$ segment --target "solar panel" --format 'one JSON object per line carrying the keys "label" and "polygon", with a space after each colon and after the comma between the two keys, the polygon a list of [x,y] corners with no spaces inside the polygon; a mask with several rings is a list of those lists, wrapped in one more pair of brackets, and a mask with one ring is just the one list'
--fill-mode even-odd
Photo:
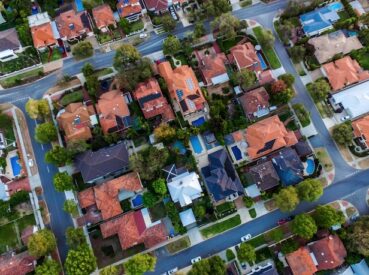
{"label": "solar panel", "polygon": [[275,138],[274,140],[269,141],[266,143],[265,143],[264,147],[257,152],[257,154],[259,154],[266,151],[271,149],[273,146],[275,142]]}
{"label": "solar panel", "polygon": [[176,90],[176,93],[180,101],[182,100],[183,96],[183,91],[181,90]]}
{"label": "solar panel", "polygon": [[181,100],[180,103],[181,109],[182,107],[183,112],[185,112],[189,109],[188,108],[187,104],[185,100]]}
{"label": "solar panel", "polygon": [[141,107],[143,107],[145,103],[146,103],[153,100],[161,97],[161,93],[154,93],[152,94],[151,94],[141,98],[138,100]]}

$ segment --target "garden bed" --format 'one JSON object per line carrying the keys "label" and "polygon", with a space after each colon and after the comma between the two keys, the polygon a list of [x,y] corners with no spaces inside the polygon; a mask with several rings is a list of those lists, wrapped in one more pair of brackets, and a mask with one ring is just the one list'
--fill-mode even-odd
{"label": "garden bed", "polygon": [[49,51],[47,51],[40,53],[42,63],[46,63],[54,61],[62,58],[62,54],[59,50],[58,48],[54,48],[51,56],[49,60]]}
{"label": "garden bed", "polygon": [[302,127],[306,127],[306,126],[310,125],[311,121],[310,120],[310,116],[306,109],[305,108],[303,104],[295,104],[292,106],[302,126]]}
{"label": "garden bed", "polygon": [[202,235],[206,238],[209,238],[216,235],[221,233],[225,231],[233,228],[241,224],[240,214],[239,216],[237,213],[237,215],[221,222],[216,223],[200,231]]}
{"label": "garden bed", "polygon": [[70,104],[70,103],[81,102],[83,99],[83,94],[82,90],[78,90],[80,91],[71,92],[73,93],[66,94],[60,99],[59,103],[64,106],[66,106]]}
{"label": "garden bed", "polygon": [[255,248],[256,248],[262,245],[266,244],[266,241],[263,234],[261,235],[260,235],[251,239],[252,240],[247,241],[247,243],[251,245]]}
{"label": "garden bed", "polygon": [[173,242],[168,244],[165,246],[169,253],[172,254],[176,253],[189,247],[190,247],[191,243],[189,237],[187,236],[185,236]]}
{"label": "garden bed", "polygon": [[18,58],[5,62],[0,62],[0,71],[2,74],[6,74],[24,69],[25,68],[33,66],[40,63],[40,61],[36,51],[34,48],[30,48],[28,49],[27,49],[22,53],[17,54]]}
{"label": "garden bed", "polygon": [[8,88],[24,84],[30,81],[33,81],[44,76],[43,69],[44,68],[39,68],[34,70],[33,70],[22,73],[15,76],[9,77],[0,81],[0,85],[4,88]]}
{"label": "garden bed", "polygon": [[257,216],[257,214],[255,208],[251,208],[253,209],[249,209],[248,211],[251,218],[256,218]]}

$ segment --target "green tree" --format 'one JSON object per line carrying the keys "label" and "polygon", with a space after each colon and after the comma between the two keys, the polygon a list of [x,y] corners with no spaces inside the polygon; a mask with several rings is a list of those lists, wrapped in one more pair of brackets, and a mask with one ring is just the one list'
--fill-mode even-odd
{"label": "green tree", "polygon": [[18,205],[22,203],[30,201],[29,192],[25,190],[20,190],[11,195],[11,196],[8,202],[9,202],[10,207],[13,208]]}
{"label": "green tree", "polygon": [[365,257],[369,257],[369,236],[368,232],[369,224],[369,216],[363,216],[349,227],[346,237],[347,241],[345,244],[346,244],[346,248],[351,252],[357,253],[362,255]]}
{"label": "green tree", "polygon": [[261,28],[260,34],[258,38],[258,41],[263,48],[272,48],[274,44],[275,38],[272,32],[268,29]]}
{"label": "green tree", "polygon": [[6,158],[2,157],[0,157],[0,168],[1,166],[4,170],[5,169],[7,165]]}
{"label": "green tree", "polygon": [[4,129],[9,128],[9,126],[13,124],[13,122],[10,116],[4,113],[3,114],[0,110],[0,129]]}
{"label": "green tree", "polygon": [[305,180],[297,185],[297,190],[299,195],[299,199],[302,200],[310,202],[316,201],[318,199],[323,195],[323,186],[321,182],[317,179],[305,179]]}
{"label": "green tree", "polygon": [[280,37],[284,44],[287,44],[289,39],[291,39],[292,35],[292,31],[295,27],[294,26],[290,21],[287,20],[282,23],[281,21],[280,24],[276,26],[277,31],[280,36]]}
{"label": "green tree", "polygon": [[230,249],[227,249],[226,252],[226,257],[228,262],[234,260],[236,256],[235,256],[234,252]]}
{"label": "green tree", "polygon": [[293,62],[296,63],[298,63],[304,60],[306,52],[306,48],[304,46],[298,45],[296,46],[294,46],[289,49],[289,53]]}
{"label": "green tree", "polygon": [[313,217],[318,227],[326,229],[328,229],[335,225],[342,224],[345,222],[345,218],[343,213],[339,210],[334,209],[332,206],[328,205],[322,205],[324,206],[319,205],[321,206],[317,206],[313,214]]}
{"label": "green tree", "polygon": [[299,247],[300,246],[298,242],[291,238],[282,242],[281,247],[281,252],[285,255],[293,252],[296,251]]}
{"label": "green tree", "polygon": [[100,275],[118,275],[119,273],[118,267],[114,265],[111,265],[106,267],[100,271]]}
{"label": "green tree", "polygon": [[82,41],[75,45],[72,51],[72,55],[78,60],[84,59],[90,57],[94,54],[94,50],[92,44],[88,41]]}
{"label": "green tree", "polygon": [[284,237],[284,233],[283,230],[279,227],[276,228],[272,230],[267,233],[268,238],[269,238],[274,241],[277,242],[281,241]]}
{"label": "green tree", "polygon": [[247,89],[254,85],[256,81],[256,76],[254,72],[245,68],[240,71],[236,73],[236,78],[238,82],[242,89],[246,90]]}
{"label": "green tree", "polygon": [[63,209],[64,211],[72,215],[74,218],[78,216],[79,215],[78,208],[77,204],[76,203],[73,199],[68,199],[64,201]]}
{"label": "green tree", "polygon": [[295,80],[295,77],[291,74],[287,74],[289,73],[281,75],[277,78],[280,80],[284,81],[284,82],[287,86],[288,87],[292,87],[293,84]]}
{"label": "green tree", "polygon": [[72,175],[71,177],[67,172],[63,171],[65,172],[59,172],[54,175],[53,181],[55,189],[60,192],[71,190],[75,189],[74,188],[73,181]]}
{"label": "green tree", "polygon": [[224,275],[226,272],[226,267],[224,261],[218,256],[213,256],[211,257],[206,259],[202,259],[202,260],[193,264],[192,268],[189,272],[188,275]]}
{"label": "green tree", "polygon": [[54,141],[56,141],[58,136],[57,135],[57,130],[53,123],[51,122],[47,122],[37,125],[36,129],[35,130],[35,137],[36,141],[43,144],[48,143]]}
{"label": "green tree", "polygon": [[65,233],[66,235],[66,237],[67,245],[73,249],[75,249],[83,245],[87,244],[86,237],[84,233],[82,228],[80,228],[68,227]]}
{"label": "green tree", "polygon": [[50,230],[46,229],[42,229],[40,230],[29,237],[28,246],[28,250],[30,255],[35,257],[38,258],[46,255],[56,249],[56,240],[54,235]]}
{"label": "green tree", "polygon": [[346,145],[351,144],[354,137],[352,128],[350,120],[335,126],[333,129],[332,134],[333,139],[339,144],[342,145]]}
{"label": "green tree", "polygon": [[54,148],[49,151],[45,154],[45,162],[53,164],[59,167],[64,165],[72,163],[72,157],[71,152],[70,152],[66,149],[64,147],[56,146]]}
{"label": "green tree", "polygon": [[314,101],[317,102],[325,100],[327,98],[329,91],[330,93],[331,88],[327,81],[323,79],[322,79],[314,82],[307,86],[307,88],[309,91]]}
{"label": "green tree", "polygon": [[161,20],[162,26],[165,32],[170,32],[174,30],[176,26],[176,22],[171,15],[167,14],[163,16],[162,15]]}
{"label": "green tree", "polygon": [[73,141],[69,141],[67,144],[67,150],[70,151],[73,156],[78,154],[84,152],[90,148],[90,145],[84,140],[75,140]]}
{"label": "green tree", "polygon": [[95,98],[97,97],[97,93],[99,90],[100,86],[100,82],[98,81],[98,77],[94,75],[93,75],[86,77],[86,84],[89,95],[90,95]]}
{"label": "green tree", "polygon": [[219,16],[232,10],[232,8],[229,1],[225,0],[209,0],[203,2],[203,9],[206,10],[207,15],[210,17],[211,16],[215,16],[213,17]]}
{"label": "green tree", "polygon": [[369,29],[361,29],[359,33],[360,42],[361,40],[363,44],[364,45],[369,45]]}
{"label": "green tree", "polygon": [[69,250],[65,263],[65,269],[68,275],[69,274],[82,275],[86,275],[92,273],[97,268],[96,259],[91,249],[86,245],[82,245],[75,249]]}
{"label": "green tree", "polygon": [[199,38],[205,35],[206,31],[204,26],[204,22],[200,21],[201,22],[196,22],[195,25],[193,34],[195,38]]}
{"label": "green tree", "polygon": [[158,201],[158,197],[153,193],[149,191],[148,191],[143,194],[143,203],[145,207],[150,208],[154,206]]}
{"label": "green tree", "polygon": [[132,45],[130,44],[123,44],[123,45],[119,47],[116,51],[116,52],[113,65],[116,70],[120,71],[124,71],[125,68],[134,64],[141,59],[141,56],[137,49]]}
{"label": "green tree", "polygon": [[167,192],[168,191],[167,188],[165,179],[161,178],[160,178],[156,180],[152,183],[153,190],[154,188],[155,193],[161,196],[165,195]]}
{"label": "green tree", "polygon": [[314,220],[310,215],[304,213],[296,216],[292,222],[291,227],[292,232],[297,235],[307,240],[309,240],[316,234],[317,230],[317,226]]}
{"label": "green tree", "polygon": [[241,28],[241,24],[239,19],[231,14],[232,13],[224,13],[218,17],[213,21],[211,25],[213,29],[218,31],[218,35],[221,37],[228,39],[234,39],[237,35],[237,31]]}
{"label": "green tree", "polygon": [[254,247],[250,244],[246,243],[241,243],[239,248],[237,252],[237,256],[240,262],[246,262],[250,264],[251,265],[255,262],[256,258],[256,255]]}
{"label": "green tree", "polygon": [[131,26],[129,22],[126,18],[121,18],[119,22],[119,25],[121,29],[122,29],[125,34],[130,34],[131,32]]}
{"label": "green tree", "polygon": [[273,102],[274,102],[277,104],[286,104],[293,98],[295,94],[293,89],[289,88],[286,89],[278,93],[276,93],[272,94],[271,98]]}
{"label": "green tree", "polygon": [[124,267],[125,271],[128,275],[140,275],[145,273],[146,272],[155,270],[156,260],[156,258],[148,254],[137,254],[124,263]]}
{"label": "green tree", "polygon": [[182,47],[181,43],[177,37],[172,35],[169,35],[163,42],[163,53],[166,55],[173,55],[178,52],[182,49]]}
{"label": "green tree", "polygon": [[279,193],[275,194],[274,197],[276,204],[282,212],[287,212],[292,211],[296,208],[300,201],[299,200],[298,194],[296,188],[292,186],[287,186],[289,187],[284,188],[279,191]]}
{"label": "green tree", "polygon": [[18,34],[19,40],[20,40],[23,47],[27,46],[31,46],[33,44],[32,41],[32,37],[29,26],[28,22],[25,22],[25,23],[17,25],[16,28]]}
{"label": "green tree", "polygon": [[94,68],[91,63],[87,63],[89,62],[85,63],[81,70],[84,76],[87,77],[91,76],[94,72]]}
{"label": "green tree", "polygon": [[37,265],[35,270],[35,274],[38,275],[59,275],[61,271],[61,267],[57,261],[50,259],[46,259],[41,265]]}
{"label": "green tree", "polygon": [[160,125],[154,129],[154,134],[155,138],[159,141],[166,142],[172,142],[176,136],[176,129],[167,124],[162,124]]}
{"label": "green tree", "polygon": [[202,205],[197,203],[197,205],[196,203],[193,207],[194,216],[195,215],[197,219],[201,219],[200,220],[204,218],[206,214],[206,208]]}
{"label": "green tree", "polygon": [[35,119],[37,119],[48,116],[50,113],[50,109],[48,103],[46,99],[42,99],[38,100],[30,98],[27,102],[25,106],[26,111],[30,117],[30,118]]}

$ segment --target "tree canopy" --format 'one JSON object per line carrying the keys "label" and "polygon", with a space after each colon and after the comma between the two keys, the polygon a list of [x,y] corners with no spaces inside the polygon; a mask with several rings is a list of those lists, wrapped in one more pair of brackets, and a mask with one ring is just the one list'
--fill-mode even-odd
{"label": "tree canopy", "polygon": [[120,71],[124,71],[124,69],[128,66],[130,66],[135,63],[142,58],[141,57],[141,56],[137,49],[132,45],[130,44],[123,44],[123,45],[119,47],[116,51],[116,52],[113,65],[116,70]]}
{"label": "tree canopy", "polygon": [[311,239],[317,231],[317,226],[314,220],[310,215],[304,213],[296,216],[292,222],[291,228],[292,232],[301,237],[307,240]]}
{"label": "tree canopy", "polygon": [[164,30],[164,31],[169,32],[174,30],[176,26],[177,23],[176,22],[170,14],[166,14],[161,17],[161,23]]}
{"label": "tree canopy", "polygon": [[167,188],[165,179],[161,178],[157,179],[152,183],[153,190],[154,188],[155,193],[161,196],[165,195],[167,192],[168,191]]}
{"label": "tree canopy", "polygon": [[192,268],[189,272],[188,275],[224,275],[226,272],[226,267],[224,261],[218,256],[213,256],[211,257],[206,259],[202,259],[202,260],[193,264]]}
{"label": "tree canopy", "polygon": [[69,274],[82,275],[86,275],[91,273],[95,270],[97,266],[96,259],[91,249],[86,245],[82,245],[77,248],[78,249],[73,249],[69,250],[65,263],[65,269],[68,275]]}
{"label": "tree canopy", "polygon": [[72,175],[71,177],[67,172],[63,171],[65,172],[59,172],[54,175],[53,181],[55,189],[60,192],[71,190],[75,189],[74,188],[73,181]]}
{"label": "tree canopy", "polygon": [[241,24],[239,19],[231,14],[232,13],[226,13],[222,14],[214,20],[211,24],[211,25],[213,29],[218,31],[218,36],[219,36],[226,39],[234,39],[237,35],[237,31],[241,28]]}
{"label": "tree canopy", "polygon": [[86,237],[84,233],[82,228],[79,227],[79,228],[68,227],[65,233],[66,235],[66,239],[68,246],[74,249],[75,249],[80,246],[86,244]]}
{"label": "tree canopy", "polygon": [[144,193],[143,194],[143,205],[148,208],[149,208],[153,207],[158,201],[159,199],[160,198],[153,193],[154,192],[148,191]]}
{"label": "tree canopy", "polygon": [[180,41],[176,36],[170,35],[163,41],[163,53],[166,55],[173,55],[178,52],[182,49],[182,46]]}
{"label": "tree canopy", "polygon": [[239,248],[237,251],[237,256],[240,262],[246,262],[250,264],[251,265],[255,262],[256,258],[255,248],[250,244],[246,243],[241,243]]}
{"label": "tree canopy", "polygon": [[298,195],[296,188],[292,186],[287,186],[289,187],[284,188],[279,191],[279,193],[275,194],[274,197],[276,204],[279,208],[281,211],[286,212],[292,211],[296,208],[300,201]]}
{"label": "tree canopy", "polygon": [[78,207],[76,202],[72,199],[66,199],[63,206],[63,210],[68,213],[71,214],[72,217],[77,217],[79,213],[78,211]]}
{"label": "tree canopy", "polygon": [[77,60],[84,59],[90,57],[94,54],[94,52],[92,44],[88,41],[82,41],[73,47],[72,54]]}
{"label": "tree canopy", "polygon": [[50,109],[48,103],[46,99],[42,99],[38,100],[30,98],[27,102],[25,106],[26,111],[30,117],[30,118],[35,119],[39,119],[43,117],[45,117],[50,114]]}
{"label": "tree canopy", "polygon": [[53,123],[51,122],[44,122],[46,123],[38,124],[35,130],[35,139],[40,143],[44,143],[42,144],[48,143],[54,141],[56,141],[58,136],[57,135],[57,130]]}
{"label": "tree canopy", "polygon": [[87,63],[89,62],[85,63],[81,70],[84,76],[87,77],[93,74],[94,72],[94,68],[91,63]]}
{"label": "tree canopy", "polygon": [[275,38],[271,30],[267,29],[261,28],[260,33],[259,31],[258,41],[262,47],[267,48],[272,48],[275,40]]}
{"label": "tree canopy", "polygon": [[295,77],[291,74],[286,73],[286,74],[281,75],[277,78],[280,80],[283,80],[284,82],[287,86],[288,87],[292,87],[293,84],[295,80]]}
{"label": "tree canopy", "polygon": [[61,267],[57,261],[50,259],[46,259],[41,265],[37,265],[35,270],[35,274],[38,275],[59,275],[61,271]]}
{"label": "tree canopy", "polygon": [[61,166],[63,165],[72,163],[72,155],[70,151],[63,147],[57,146],[54,147],[54,148],[49,151],[45,154],[45,162],[53,164],[57,166]]}
{"label": "tree canopy", "polygon": [[289,53],[293,62],[295,63],[299,63],[299,62],[303,61],[306,53],[306,49],[305,47],[300,45],[295,45],[297,46],[292,47],[289,49]]}
{"label": "tree canopy", "polygon": [[331,88],[329,84],[326,80],[322,79],[321,79],[307,85],[307,89],[308,89],[314,101],[317,102],[325,100],[327,98],[328,94],[331,90]]}
{"label": "tree canopy", "polygon": [[317,179],[305,179],[305,180],[297,185],[297,189],[299,196],[300,200],[311,202],[315,201],[320,198],[323,194],[323,186],[321,182]]}
{"label": "tree canopy", "polygon": [[333,129],[332,135],[334,140],[339,144],[342,145],[346,145],[351,144],[354,137],[352,128],[350,120],[335,126]]}
{"label": "tree canopy", "polygon": [[209,17],[210,16],[215,16],[213,17],[219,16],[232,10],[232,8],[228,0],[208,0],[203,2],[203,7],[206,11]]}
{"label": "tree canopy", "polygon": [[176,136],[176,129],[167,124],[162,124],[160,125],[154,129],[154,134],[155,138],[159,141],[166,142],[172,142]]}
{"label": "tree canopy", "polygon": [[109,266],[108,266],[104,268],[100,271],[100,275],[118,275],[119,273],[118,267],[115,265],[111,265]]}
{"label": "tree canopy", "polygon": [[339,210],[337,210],[331,206],[329,205],[319,205],[321,206],[317,206],[313,214],[313,217],[318,227],[326,229],[328,229],[335,225],[342,224],[345,222],[345,218],[343,213]]}
{"label": "tree canopy", "polygon": [[245,68],[235,74],[236,80],[242,88],[242,89],[246,90],[248,89],[256,83],[256,76],[254,72]]}
{"label": "tree canopy", "polygon": [[346,237],[347,238],[346,247],[349,251],[363,255],[365,257],[369,257],[369,236],[368,232],[369,224],[369,216],[363,216],[349,227]]}
{"label": "tree canopy", "polygon": [[149,271],[154,271],[155,269],[156,262],[156,258],[148,254],[137,254],[131,258],[126,263],[125,261],[124,266],[125,272],[129,275],[141,275]]}
{"label": "tree canopy", "polygon": [[56,240],[54,235],[51,230],[46,229],[42,229],[40,230],[29,237],[28,246],[28,250],[30,254],[31,255],[37,258],[44,256],[56,249]]}

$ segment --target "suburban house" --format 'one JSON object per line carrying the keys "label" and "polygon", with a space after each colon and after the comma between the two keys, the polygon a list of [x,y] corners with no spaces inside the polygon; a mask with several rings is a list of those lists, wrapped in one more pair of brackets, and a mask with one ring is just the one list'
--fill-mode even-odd
{"label": "suburban house", "polygon": [[349,2],[349,3],[353,9],[354,11],[357,15],[359,17],[364,14],[366,13],[366,12],[363,6],[360,2],[361,1],[356,0]]}
{"label": "suburban house", "polygon": [[357,61],[348,56],[342,58],[332,62],[323,65],[321,68],[322,73],[326,76],[332,88],[332,92],[336,92],[346,87],[359,82],[365,81],[369,79],[369,71],[363,70]]}
{"label": "suburban house", "polygon": [[122,249],[125,250],[138,244],[144,244],[146,249],[152,248],[153,247],[168,239],[168,233],[165,224],[161,220],[154,222],[152,221],[147,208],[136,211],[132,211],[124,215],[104,223],[100,225],[100,228],[103,238],[108,238],[115,235],[118,235],[119,241]]}
{"label": "suburban house", "polygon": [[325,31],[333,28],[333,24],[340,19],[338,12],[344,9],[342,3],[338,2],[333,2],[321,8],[316,9],[310,12],[300,15],[300,20],[304,33],[308,36],[312,36],[319,35]]}
{"label": "suburban house", "polygon": [[118,90],[112,90],[101,95],[96,106],[99,117],[100,124],[104,133],[106,134],[115,132],[122,131],[131,125],[131,121],[130,112],[127,104],[124,97],[123,93]]}
{"label": "suburban house", "polygon": [[197,59],[198,63],[198,68],[201,74],[203,80],[204,86],[220,85],[229,81],[229,78],[225,64],[228,61],[225,54],[221,52],[217,52],[214,47],[204,49],[200,50],[195,50],[194,53]]}
{"label": "suburban house", "polygon": [[259,190],[262,191],[266,191],[271,189],[279,185],[280,181],[279,177],[271,161],[266,161],[252,166],[248,172],[252,179],[254,184],[256,184]]}
{"label": "suburban house", "polygon": [[140,107],[146,119],[151,119],[160,116],[162,122],[167,122],[175,119],[174,113],[166,98],[162,94],[159,84],[155,78],[151,78],[145,82],[138,84],[135,91],[133,93],[134,98],[138,101]]}
{"label": "suburban house", "polygon": [[88,140],[92,138],[91,128],[98,123],[95,112],[93,106],[86,106],[82,103],[78,102],[79,103],[71,103],[61,111],[57,114],[57,119],[60,129],[64,131],[65,137],[66,142],[73,141],[84,140]]}
{"label": "suburban house", "polygon": [[251,120],[257,119],[261,117],[265,116],[269,114],[269,96],[267,92],[264,87],[262,87],[249,91],[245,93],[240,97],[238,99],[241,104],[242,107],[246,116]]}
{"label": "suburban house", "polygon": [[13,252],[9,252],[0,256],[0,274],[4,275],[8,275],[27,274],[31,273],[34,271],[36,264],[36,258],[33,257],[29,255],[28,251],[25,251],[18,254],[16,254]]}
{"label": "suburban house", "polygon": [[307,141],[300,140],[300,141],[293,146],[292,147],[296,152],[301,159],[305,159],[313,154],[311,147]]}
{"label": "suburban house", "polygon": [[131,22],[139,20],[139,19],[141,15],[142,8],[140,2],[140,0],[118,0],[117,7],[118,13],[121,18],[125,18],[129,21]]}
{"label": "suburban house", "polygon": [[192,228],[196,226],[196,219],[194,214],[192,208],[188,208],[188,209],[183,211],[179,213],[179,215],[182,225],[188,229]]}
{"label": "suburban house", "polygon": [[256,51],[255,48],[251,42],[247,42],[243,44],[239,44],[235,46],[230,49],[230,53],[228,56],[229,61],[237,66],[238,70],[240,70],[246,68],[252,71],[256,72],[260,72],[262,71],[262,67]]}
{"label": "suburban house", "polygon": [[128,171],[129,167],[129,156],[128,152],[124,143],[118,143],[118,144],[100,149],[96,151],[89,150],[85,152],[78,155],[75,160],[75,165],[77,169],[81,172],[84,182],[89,184],[103,181],[108,178],[116,176]]}
{"label": "suburban house", "polygon": [[331,235],[314,242],[310,243],[306,246],[300,248],[296,251],[286,255],[286,259],[294,275],[311,275],[318,271],[325,270],[329,270],[334,269],[340,266],[344,263],[347,253],[345,248],[340,238],[336,235]]}
{"label": "suburban house", "polygon": [[295,150],[289,147],[285,148],[273,155],[272,162],[275,169],[283,186],[295,185],[300,182],[304,179],[303,174],[304,176],[304,166],[301,160]]}
{"label": "suburban house", "polygon": [[212,153],[208,155],[209,162],[208,166],[202,168],[201,171],[205,180],[205,184],[214,204],[218,204],[222,203],[226,201],[232,201],[238,198],[239,196],[244,195],[244,190],[240,180],[232,163],[225,149],[221,149]]}
{"label": "suburban house", "polygon": [[86,213],[86,221],[93,223],[92,221],[96,221],[95,219],[89,220],[88,217],[92,211],[95,215],[99,212],[100,219],[99,221],[107,220],[123,213],[123,211],[120,202],[127,199],[134,197],[137,193],[142,191],[143,189],[138,173],[132,172],[97,185],[86,189],[78,193],[78,198],[80,206]]}
{"label": "suburban house", "polygon": [[365,150],[369,148],[369,115],[367,115],[352,122],[352,127],[353,129],[354,139],[358,145],[359,144],[362,149]]}
{"label": "suburban house", "polygon": [[344,90],[338,93],[333,94],[329,99],[329,103],[330,102],[334,110],[339,112],[343,110],[349,115],[351,119],[357,118],[369,112],[369,81],[365,81],[365,82],[355,85]]}
{"label": "suburban house", "polygon": [[7,201],[9,200],[11,196],[17,192],[22,191],[31,192],[31,187],[28,178],[24,178],[15,180],[11,180],[7,178],[7,177],[3,175],[4,176],[0,176],[0,200]]}
{"label": "suburban house", "polygon": [[88,34],[92,32],[92,28],[88,14],[86,11],[77,12],[72,9],[61,13],[55,19],[60,35],[63,40],[75,41],[87,36]]}
{"label": "suburban house", "polygon": [[113,11],[112,11],[111,7],[107,4],[103,4],[92,9],[92,13],[96,28],[97,28],[102,32],[108,32],[109,30],[109,26],[114,26],[115,29],[117,27],[117,23],[114,17]]}
{"label": "suburban house", "polygon": [[191,121],[193,123],[200,119],[204,122],[208,113],[207,103],[203,95],[196,77],[194,71],[190,67],[186,65],[178,67],[173,70],[170,63],[166,61],[159,64],[158,67],[159,74],[163,77],[167,84],[168,89],[171,97],[175,104],[175,111],[180,111],[182,114],[185,120]]}
{"label": "suburban house", "polygon": [[173,5],[182,4],[185,2],[187,2],[187,0],[143,0],[147,10],[151,12],[153,12],[157,14],[164,13],[168,11],[169,6]]}
{"label": "suburban house", "polygon": [[22,46],[19,40],[17,32],[15,28],[11,28],[0,32],[0,62],[5,62],[18,57],[17,54],[18,53],[22,51]]}
{"label": "suburban house", "polygon": [[347,54],[354,50],[362,49],[363,45],[360,42],[357,36],[351,36],[347,37],[345,33],[341,30],[339,30],[334,32],[323,35],[318,37],[314,37],[308,40],[308,43],[312,45],[316,49],[314,54],[320,64],[326,63],[326,62],[331,60],[335,55],[340,54],[346,55]]}
{"label": "suburban house", "polygon": [[170,179],[167,183],[168,189],[172,199],[176,204],[178,201],[182,208],[183,207],[192,204],[193,200],[202,197],[202,189],[199,180],[199,176],[194,172],[190,173],[187,171],[174,177]]}
{"label": "suburban house", "polygon": [[35,48],[41,51],[45,50],[49,47],[53,47],[57,44],[57,40],[60,36],[56,26],[55,22],[52,22],[47,12],[39,13],[34,15],[28,16],[28,20],[30,29],[32,35],[33,43]]}
{"label": "suburban house", "polygon": [[292,146],[298,142],[294,132],[287,130],[277,115],[273,116],[257,122],[249,126],[246,130],[247,153],[249,158],[253,160],[259,158],[284,147]]}

